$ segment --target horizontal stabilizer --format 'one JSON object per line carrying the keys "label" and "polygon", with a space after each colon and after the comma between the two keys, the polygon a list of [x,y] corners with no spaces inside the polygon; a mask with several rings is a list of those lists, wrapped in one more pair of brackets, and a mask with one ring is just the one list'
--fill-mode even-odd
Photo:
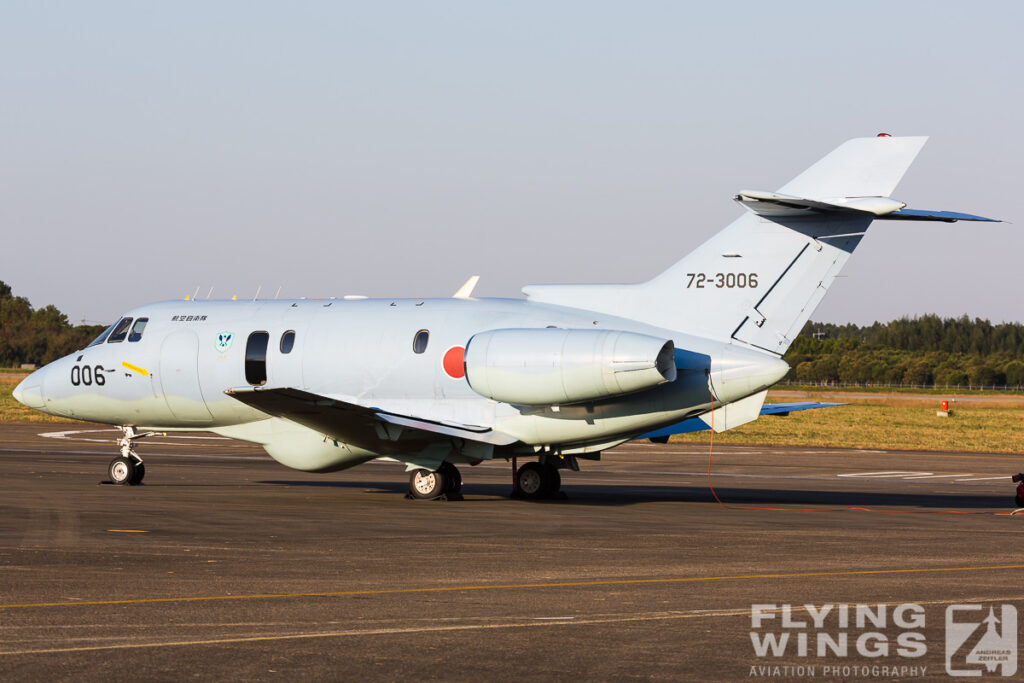
{"label": "horizontal stabilizer", "polygon": [[[637,440],[666,438],[670,435],[710,430],[709,424],[699,417],[687,419],[687,420],[643,434],[634,438]],[[760,410],[760,415],[767,415],[786,416],[793,412],[804,410],[845,405],[844,403],[811,402],[798,402],[794,403],[785,403],[763,404]]]}
{"label": "horizontal stabilizer", "polygon": [[906,209],[906,203],[887,197],[846,197],[823,199],[811,199],[771,192],[744,190],[734,196],[734,200],[755,214],[768,218],[788,218],[813,215],[832,214],[860,215],[878,219],[955,222],[962,220],[968,221],[1001,222],[997,219],[988,218],[970,214],[947,211],[937,211]]}
{"label": "horizontal stabilizer", "polygon": [[871,216],[879,216],[897,211],[906,206],[903,202],[887,197],[850,197],[832,198],[827,200],[811,199],[770,192],[743,190],[733,198],[746,208],[759,215],[767,217],[793,217],[813,214],[834,213],[856,214]]}

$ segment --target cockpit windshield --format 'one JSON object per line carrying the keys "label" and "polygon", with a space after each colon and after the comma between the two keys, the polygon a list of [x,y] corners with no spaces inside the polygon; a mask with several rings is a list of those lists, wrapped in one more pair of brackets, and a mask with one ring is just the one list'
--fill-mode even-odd
{"label": "cockpit windshield", "polygon": [[108,343],[114,343],[123,342],[127,336],[130,327],[133,319],[131,318],[122,318],[114,326],[107,340]]}
{"label": "cockpit windshield", "polygon": [[119,321],[117,321],[104,330],[100,335],[89,344],[86,348],[94,346],[101,344],[105,341]]}

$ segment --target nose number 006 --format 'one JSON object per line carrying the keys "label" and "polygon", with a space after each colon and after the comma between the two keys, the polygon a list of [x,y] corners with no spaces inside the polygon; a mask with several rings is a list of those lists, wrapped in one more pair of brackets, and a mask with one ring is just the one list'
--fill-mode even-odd
{"label": "nose number 006", "polygon": [[94,368],[87,365],[80,366],[75,364],[71,369],[71,377],[70,375],[71,384],[75,386],[96,384],[100,386],[105,385],[105,378],[103,366],[97,364]]}

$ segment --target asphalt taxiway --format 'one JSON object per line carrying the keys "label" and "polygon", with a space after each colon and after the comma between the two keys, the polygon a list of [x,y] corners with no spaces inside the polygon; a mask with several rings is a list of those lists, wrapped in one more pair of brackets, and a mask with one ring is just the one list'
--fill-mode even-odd
{"label": "asphalt taxiway", "polygon": [[[635,443],[615,449],[579,472],[562,472],[566,500],[535,502],[509,499],[511,469],[504,461],[463,468],[464,502],[406,501],[407,478],[399,464],[369,464],[341,473],[314,475],[285,469],[252,445],[199,434],[179,434],[140,443],[147,467],[144,486],[101,486],[117,432],[87,425],[0,424],[0,671],[7,680],[247,679],[348,678],[477,680],[483,678],[752,680],[804,677],[755,667],[815,666],[818,680],[863,677],[825,674],[824,666],[906,666],[899,679],[944,677],[944,612],[957,602],[1024,607],[1023,516],[1011,516],[1014,487],[1008,476],[1024,469],[1021,456],[716,446],[711,470],[720,506],[707,488],[707,446]],[[927,651],[917,658],[864,656],[852,647],[845,657],[758,656],[751,643],[751,605],[839,604],[917,603],[926,613]],[[891,622],[875,630],[895,636]]]}

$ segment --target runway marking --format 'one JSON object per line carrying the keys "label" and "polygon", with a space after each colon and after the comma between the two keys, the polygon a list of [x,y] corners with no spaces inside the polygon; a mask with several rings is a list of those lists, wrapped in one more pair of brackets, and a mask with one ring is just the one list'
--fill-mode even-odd
{"label": "runway marking", "polygon": [[926,481],[955,478],[953,482],[983,481],[1006,480],[1009,476],[979,476],[972,473],[962,473],[940,474],[922,471],[881,471],[878,472],[844,473],[835,475],[840,478],[886,479],[893,480],[898,479],[904,481]]}
{"label": "runway marking", "polygon": [[149,531],[143,530],[118,529],[117,529],[107,529],[106,532],[123,533],[149,533]]}
{"label": "runway marking", "polygon": [[899,477],[904,475],[923,474],[931,474],[912,471],[880,471],[878,472],[844,473],[836,475],[839,477],[876,477],[880,478],[887,477]]}
{"label": "runway marking", "polygon": [[940,474],[923,473],[905,477],[904,480],[926,479],[935,479],[957,477],[971,476],[971,473]]}
{"label": "runway marking", "polygon": [[[528,621],[486,624],[477,623],[450,625],[380,628],[373,629],[329,631],[173,641],[141,643],[123,643],[59,648],[31,649],[0,651],[0,656],[7,656],[97,651],[117,649],[131,649],[215,645],[238,643],[327,638],[360,637],[379,635],[391,635],[543,627],[585,626],[618,623],[628,623],[742,616],[749,617],[750,607],[713,610],[705,609],[587,617],[534,618]],[[1024,596],[1014,596],[997,598],[947,599],[915,602],[920,605],[938,605],[968,602],[978,603],[995,602],[1017,602],[1024,600]],[[807,612],[807,608],[793,606],[792,611]],[[778,615],[782,610],[772,611]]]}
{"label": "runway marking", "polygon": [[159,598],[146,598],[66,603],[62,602],[11,604],[0,604],[0,609],[94,606],[235,600],[272,599],[311,597],[337,597],[361,595],[380,595],[524,589],[568,588],[622,585],[673,584],[777,578],[794,578],[935,573],[991,571],[1015,569],[1024,569],[1024,564],[986,566],[861,570],[825,572],[773,573],[762,574],[684,577],[653,579],[629,579],[517,584],[477,585],[353,590],[343,591],[280,593],[240,595],[194,596]]}

